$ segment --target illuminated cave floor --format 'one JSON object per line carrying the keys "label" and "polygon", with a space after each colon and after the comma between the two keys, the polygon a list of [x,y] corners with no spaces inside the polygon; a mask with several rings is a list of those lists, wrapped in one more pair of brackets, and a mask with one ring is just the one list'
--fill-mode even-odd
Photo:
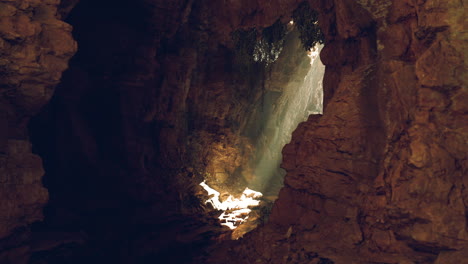
{"label": "illuminated cave floor", "polygon": [[253,230],[258,226],[263,224],[267,222],[272,207],[274,202],[278,198],[271,196],[262,197],[260,204],[257,207],[253,208],[245,222],[242,223],[233,230],[232,235],[232,239],[236,240],[242,237],[247,233]]}
{"label": "illuminated cave floor", "polygon": [[207,185],[204,181],[200,185],[208,194],[204,200],[204,203],[217,213],[214,214],[219,220],[221,225],[230,228],[230,238],[236,240],[240,238],[245,234],[251,231],[259,225],[264,224],[267,220],[274,202],[278,196],[265,196],[261,193],[246,187],[242,194],[236,196],[228,193],[221,193]]}

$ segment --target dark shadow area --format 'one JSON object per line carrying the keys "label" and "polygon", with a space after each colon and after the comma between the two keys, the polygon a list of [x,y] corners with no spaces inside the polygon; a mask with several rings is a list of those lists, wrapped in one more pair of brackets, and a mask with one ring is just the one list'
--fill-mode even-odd
{"label": "dark shadow area", "polygon": [[162,190],[165,178],[175,175],[169,170],[158,167],[158,142],[149,140],[153,132],[156,136],[164,125],[156,122],[146,123],[136,119],[136,114],[148,105],[148,97],[153,96],[159,76],[155,72],[155,59],[149,57],[155,36],[147,25],[150,14],[141,1],[101,1],[81,0],[65,21],[74,27],[73,35],[79,46],[50,103],[30,122],[30,134],[34,152],[42,157],[46,173],[43,180],[51,198],[44,212],[46,220],[33,226],[33,234],[39,246],[30,263],[157,263],[163,261],[169,263],[186,263],[205,241],[199,238],[190,237],[179,239],[174,229],[185,232],[200,222],[195,218],[186,218],[178,214],[178,208],[173,189]]}
{"label": "dark shadow area", "polygon": [[[262,172],[257,179],[263,180],[269,193],[264,206],[255,213],[261,225],[266,221],[272,204],[282,183],[283,174],[279,167],[281,146],[273,150],[269,148],[279,131],[283,134],[282,123],[270,119],[298,119],[281,108],[295,103],[287,94],[294,94],[293,83],[301,84],[310,68],[309,59],[296,32],[289,26],[285,56],[278,58],[278,65],[268,67],[247,57],[249,68],[241,70],[244,65],[236,64],[236,52],[231,48],[209,40],[208,36],[207,1],[194,2],[182,25],[165,20],[180,21],[167,12],[144,1],[101,1],[81,0],[67,17],[66,22],[74,26],[73,35],[79,47],[50,102],[30,123],[29,130],[34,152],[43,159],[45,174],[43,182],[51,197],[44,211],[45,220],[34,225],[32,230],[34,247],[31,263],[81,263],[85,262],[118,263],[193,263],[208,246],[230,238],[232,232],[219,224],[218,217],[221,213],[205,204],[207,195],[198,184],[205,179],[210,180],[208,173],[211,168],[214,182],[227,175],[224,191],[245,190],[256,164],[273,151],[277,152],[271,160],[264,161]],[[177,26],[164,29],[164,23]],[[289,136],[296,125],[287,129]],[[254,226],[244,227],[248,233]]]}

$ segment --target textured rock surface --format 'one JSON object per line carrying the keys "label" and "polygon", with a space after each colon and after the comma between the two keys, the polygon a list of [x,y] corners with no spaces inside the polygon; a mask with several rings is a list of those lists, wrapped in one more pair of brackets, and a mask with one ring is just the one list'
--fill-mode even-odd
{"label": "textured rock surface", "polygon": [[[237,263],[233,256],[244,256],[244,263],[423,263],[463,263],[467,244],[466,191],[467,169],[467,117],[466,54],[467,34],[459,30],[464,22],[460,19],[463,3],[455,1],[335,1],[332,9],[322,6],[322,24],[328,41],[320,56],[326,67],[324,88],[326,106],[323,116],[311,117],[294,132],[292,142],[283,149],[283,167],[288,171],[283,188],[272,212],[270,223],[249,235],[237,249],[219,254],[227,263]],[[213,256],[214,263],[221,261]]]}
{"label": "textured rock surface", "polygon": [[[247,163],[252,151],[252,143],[241,134],[247,123],[247,116],[259,103],[262,93],[259,70],[243,75],[235,64],[230,31],[236,27],[253,27],[259,20],[265,26],[273,24],[279,12],[288,12],[294,9],[298,1],[292,1],[285,10],[274,9],[275,14],[265,14],[266,18],[250,20],[246,18],[229,25],[225,21],[240,19],[239,12],[230,13],[231,5],[213,6],[211,1],[96,1],[81,0],[68,15],[66,21],[74,26],[73,34],[79,44],[79,48],[50,103],[31,123],[31,137],[38,154],[44,159],[45,174],[44,183],[50,193],[50,201],[45,211],[45,222],[32,231],[49,232],[83,232],[89,239],[84,246],[71,247],[70,243],[34,253],[32,261],[36,263],[50,259],[60,262],[73,261],[72,255],[90,255],[93,261],[125,263],[164,260],[175,263],[188,263],[192,254],[207,243],[211,243],[230,234],[215,224],[216,212],[211,212],[197,197],[205,196],[198,184],[203,180],[202,174],[209,175],[207,180],[225,188],[231,185],[233,174],[239,177],[239,166]],[[251,12],[260,14],[258,5],[245,0],[246,16]],[[243,190],[245,186],[230,186],[231,191]]]}
{"label": "textured rock surface", "polygon": [[41,180],[44,172],[42,168],[41,160],[38,156],[31,153],[31,147],[29,142],[25,140],[14,140],[9,140],[6,152],[0,157],[0,161],[2,166],[0,171],[2,184],[0,193],[2,202],[1,209],[3,217],[2,219],[0,233],[4,237],[9,235],[14,228],[24,226],[38,220],[42,220],[42,208],[48,200],[48,194],[46,189],[42,187]]}
{"label": "textured rock surface", "polygon": [[32,223],[43,219],[43,208],[48,201],[48,192],[43,186],[41,180],[44,173],[41,158],[32,153],[27,127],[30,118],[40,110],[51,98],[55,87],[59,81],[63,72],[68,66],[68,60],[75,53],[77,46],[71,35],[71,26],[58,19],[56,14],[59,1],[0,1],[0,136],[0,253],[0,263],[24,263],[28,261],[30,247],[26,245],[30,233],[24,228]]}
{"label": "textured rock surface", "polygon": [[[239,175],[239,166],[248,160],[253,144],[240,134],[247,124],[247,116],[259,102],[262,92],[258,87],[261,71],[245,76],[235,68],[230,34],[234,29],[269,26],[279,18],[286,20],[301,1],[174,1],[152,0],[128,1],[49,0],[13,1],[0,0],[0,227],[0,263],[26,263],[32,254],[31,263],[80,263],[94,261],[105,263],[190,263],[192,255],[207,245],[229,235],[218,228],[196,197],[204,194],[195,184],[202,180],[201,172],[210,173],[212,182],[230,183],[229,175]],[[283,151],[283,166],[289,173],[268,223],[238,242],[231,241],[210,253],[210,262],[218,263],[461,263],[466,253],[467,229],[467,136],[466,35],[462,1],[368,1],[336,0],[309,2],[320,11],[320,21],[327,43],[320,56],[327,67],[324,79],[324,116],[312,116],[294,132],[292,141]],[[41,209],[47,201],[47,192],[39,182],[44,171],[38,156],[32,154],[26,127],[30,117],[49,101],[76,46],[71,36],[71,27],[56,18],[56,14],[74,26],[74,36],[81,45],[50,102],[30,125],[33,148],[43,158],[45,171],[44,184],[50,193],[45,222],[30,229],[28,225],[42,218]]]}
{"label": "textured rock surface", "polygon": [[[15,1],[1,0],[0,6],[0,145],[0,240],[10,235],[15,228],[22,227],[42,219],[42,209],[48,200],[48,191],[42,186],[41,179],[44,173],[41,160],[39,156],[32,154],[28,136],[27,125],[31,116],[37,113],[40,108],[49,101],[53,93],[55,85],[59,82],[62,72],[68,67],[68,61],[76,50],[76,44],[71,36],[71,26],[56,18],[58,1]],[[7,243],[1,243],[0,251],[7,247]],[[0,256],[0,262],[9,256],[4,254]],[[16,252],[22,252],[25,248],[19,248]]]}

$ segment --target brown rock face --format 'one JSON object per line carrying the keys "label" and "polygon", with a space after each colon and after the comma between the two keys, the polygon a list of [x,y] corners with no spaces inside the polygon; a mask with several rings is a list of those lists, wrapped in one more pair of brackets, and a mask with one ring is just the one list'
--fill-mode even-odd
{"label": "brown rock face", "polygon": [[[463,100],[466,106],[466,53],[462,47],[467,44],[466,33],[459,33],[461,2],[441,1],[406,2],[402,1],[335,1],[334,9],[328,11],[321,6],[327,43],[321,54],[322,60],[327,67],[324,79],[325,107],[323,116],[311,117],[294,132],[292,142],[283,149],[283,166],[288,172],[268,224],[244,239],[235,254],[246,252],[244,262],[277,263],[434,263],[463,263],[467,241],[467,194],[465,189],[467,176],[467,113],[458,101]],[[336,29],[327,25],[336,24]]]}
{"label": "brown rock face", "polygon": [[[218,13],[229,13],[229,4],[215,9],[210,1],[96,1],[82,0],[68,15],[66,21],[74,26],[73,34],[79,44],[79,50],[72,60],[59,85],[53,99],[31,123],[30,128],[33,145],[44,160],[44,184],[50,192],[50,200],[45,210],[45,222],[34,227],[33,235],[51,232],[83,233],[90,238],[87,245],[74,248],[69,242],[61,241],[33,252],[32,263],[52,259],[57,262],[75,261],[74,254],[91,255],[85,260],[122,263],[141,262],[153,260],[185,263],[198,250],[227,232],[215,222],[217,212],[210,211],[200,198],[205,196],[199,184],[209,172],[208,180],[234,192],[244,186],[230,186],[234,174],[240,178],[239,167],[247,163],[252,151],[250,139],[241,134],[248,120],[247,116],[259,105],[262,90],[259,84],[263,73],[254,65],[254,71],[242,74],[235,62],[232,39],[225,23]],[[275,14],[262,18],[262,26],[273,24],[282,10],[275,10]],[[254,27],[255,20],[243,23],[242,27]],[[294,9],[296,2],[287,4],[286,13]],[[253,5],[252,12],[261,7]]]}
{"label": "brown rock face", "polygon": [[[464,263],[467,253],[468,103],[466,52],[467,37],[463,1],[352,0],[308,1],[318,12],[326,43],[320,56],[326,67],[324,79],[324,113],[310,118],[297,128],[290,143],[283,150],[283,167],[288,172],[268,223],[239,240],[220,245],[195,261],[192,256],[230,235],[216,223],[216,212],[206,207],[200,199],[207,197],[197,184],[205,178],[213,184],[233,192],[240,188],[231,183],[250,180],[248,164],[257,142],[245,132],[250,123],[264,117],[257,108],[262,100],[265,71],[257,65],[245,74],[236,63],[232,30],[267,27],[279,19],[286,22],[301,0],[170,1],[162,0],[62,0],[0,0],[0,263],[320,263],[400,263]],[[281,93],[281,82],[288,83],[291,76],[282,75],[282,65],[276,65],[266,85],[267,92]],[[68,24],[80,46],[76,56],[69,62],[77,47]],[[300,57],[279,58],[292,64]]]}
{"label": "brown rock face", "polygon": [[53,94],[55,85],[59,82],[63,71],[68,67],[68,60],[75,53],[77,46],[71,35],[71,26],[56,18],[58,1],[0,1],[0,184],[0,263],[27,263],[30,248],[24,242],[29,239],[29,234],[24,227],[43,219],[43,208],[48,201],[49,196],[41,181],[44,172],[41,158],[32,153],[28,135],[27,126],[30,118],[34,115],[49,101]]}
{"label": "brown rock face", "polygon": [[48,194],[46,189],[42,187],[40,180],[44,174],[40,157],[31,153],[31,147],[29,142],[25,140],[16,140],[10,139],[6,151],[1,158],[1,182],[2,184],[0,193],[2,202],[1,207],[3,213],[5,217],[2,221],[0,233],[4,237],[10,234],[14,228],[27,225],[35,221],[42,220],[42,208],[47,202],[48,198]]}
{"label": "brown rock face", "polygon": [[0,239],[10,235],[15,228],[24,226],[42,219],[42,208],[48,200],[48,193],[41,183],[41,179],[44,173],[41,160],[37,155],[32,154],[27,134],[27,125],[30,117],[35,114],[51,98],[55,86],[59,81],[63,71],[68,67],[68,61],[75,52],[77,47],[71,36],[71,26],[56,18],[58,1],[0,1],[0,125],[0,212]]}

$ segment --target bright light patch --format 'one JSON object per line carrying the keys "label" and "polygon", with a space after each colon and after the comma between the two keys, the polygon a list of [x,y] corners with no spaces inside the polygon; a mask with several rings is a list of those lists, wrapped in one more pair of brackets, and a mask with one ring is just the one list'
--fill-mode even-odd
{"label": "bright light patch", "polygon": [[224,201],[221,202],[220,197],[220,193],[206,184],[205,181],[199,184],[207,191],[210,198],[205,202],[205,204],[209,203],[216,209],[224,211],[219,217],[221,224],[226,226],[230,228],[230,229],[234,229],[247,220],[248,216],[251,211],[250,207],[251,208],[258,206],[260,203],[259,199],[264,195],[262,193],[246,188],[243,192],[240,198],[236,198],[230,194]]}
{"label": "bright light patch", "polygon": [[319,57],[320,51],[318,47],[316,46],[313,47],[309,50],[307,54],[308,56],[311,60],[310,65],[314,65],[313,64],[315,60],[315,59]]}
{"label": "bright light patch", "polygon": [[288,23],[291,25],[295,24],[294,23],[294,21],[292,20]]}

